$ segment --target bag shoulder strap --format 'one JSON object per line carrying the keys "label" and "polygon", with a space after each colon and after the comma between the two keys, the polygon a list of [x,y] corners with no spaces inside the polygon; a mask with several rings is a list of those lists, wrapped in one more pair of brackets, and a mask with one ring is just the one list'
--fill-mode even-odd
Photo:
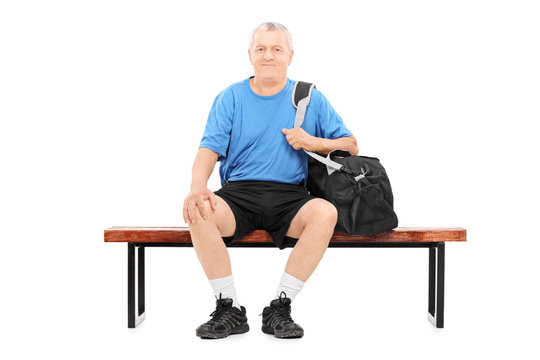
{"label": "bag shoulder strap", "polygon": [[[313,88],[316,88],[315,84],[299,81],[297,81],[294,86],[292,94],[292,104],[297,109],[295,119],[294,127],[300,127],[304,120],[306,109],[309,104]],[[315,153],[304,150],[308,155],[327,166],[328,175],[335,171],[343,171],[344,166],[330,159],[330,153],[326,158]]]}
{"label": "bag shoulder strap", "polygon": [[307,97],[308,98],[308,102],[309,104],[309,99],[311,95],[312,88],[316,88],[316,84],[300,81],[296,81],[296,82],[293,89],[292,98],[293,106],[297,109],[297,105],[300,100]]}
{"label": "bag shoulder strap", "polygon": [[294,127],[298,127],[302,125],[307,107],[310,101],[312,89],[317,87],[314,85],[316,84],[299,81],[297,81],[294,86],[292,94],[292,104],[297,110],[296,114]]}

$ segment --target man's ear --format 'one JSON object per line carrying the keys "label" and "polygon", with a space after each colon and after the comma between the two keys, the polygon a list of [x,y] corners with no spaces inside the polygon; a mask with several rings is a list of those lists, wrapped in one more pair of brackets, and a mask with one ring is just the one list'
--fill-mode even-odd
{"label": "man's ear", "polygon": [[292,61],[294,53],[294,50],[291,50],[289,56],[288,66],[289,65],[290,65]]}
{"label": "man's ear", "polygon": [[248,54],[250,61],[251,65],[253,65],[252,56],[251,55],[251,51],[252,50],[248,49]]}

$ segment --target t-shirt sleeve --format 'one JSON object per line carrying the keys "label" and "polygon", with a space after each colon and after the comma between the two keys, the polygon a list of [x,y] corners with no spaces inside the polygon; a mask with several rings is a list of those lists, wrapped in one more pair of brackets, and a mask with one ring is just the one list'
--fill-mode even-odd
{"label": "t-shirt sleeve", "polygon": [[352,134],[345,125],[342,119],[339,115],[333,108],[329,102],[326,98],[321,92],[314,89],[314,93],[316,91],[319,98],[318,120],[320,125],[320,133],[321,137],[329,139],[336,139],[338,138],[352,136]]}
{"label": "t-shirt sleeve", "polygon": [[215,99],[209,114],[203,136],[199,146],[207,148],[218,154],[218,162],[226,158],[231,134],[234,110],[234,98],[231,89],[226,89],[219,94]]}

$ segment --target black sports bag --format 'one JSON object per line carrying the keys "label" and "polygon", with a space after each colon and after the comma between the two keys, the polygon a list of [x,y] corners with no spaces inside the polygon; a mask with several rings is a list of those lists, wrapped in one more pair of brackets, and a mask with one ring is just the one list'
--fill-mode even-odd
{"label": "black sports bag", "polygon": [[[308,175],[307,188],[312,195],[326,199],[338,209],[338,220],[335,230],[352,235],[365,235],[388,231],[398,226],[398,220],[393,208],[393,195],[389,179],[384,168],[377,158],[364,156],[355,156],[344,150],[334,150],[324,157],[316,153],[305,151],[310,157],[308,163]],[[297,82],[293,91],[292,101],[297,110],[295,122],[295,128],[302,124],[314,84],[302,82]]]}

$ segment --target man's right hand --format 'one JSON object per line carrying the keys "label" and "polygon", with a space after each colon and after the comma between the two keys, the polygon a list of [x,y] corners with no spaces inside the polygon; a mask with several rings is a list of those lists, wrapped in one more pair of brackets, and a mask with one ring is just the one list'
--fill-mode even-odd
{"label": "man's right hand", "polygon": [[204,200],[209,200],[210,205],[212,211],[215,211],[218,203],[216,195],[210,190],[205,186],[193,186],[184,201],[183,209],[183,213],[184,221],[188,224],[196,224],[196,220],[197,218],[196,213],[197,208],[202,218],[206,220],[209,214],[207,214],[206,209],[204,205]]}

